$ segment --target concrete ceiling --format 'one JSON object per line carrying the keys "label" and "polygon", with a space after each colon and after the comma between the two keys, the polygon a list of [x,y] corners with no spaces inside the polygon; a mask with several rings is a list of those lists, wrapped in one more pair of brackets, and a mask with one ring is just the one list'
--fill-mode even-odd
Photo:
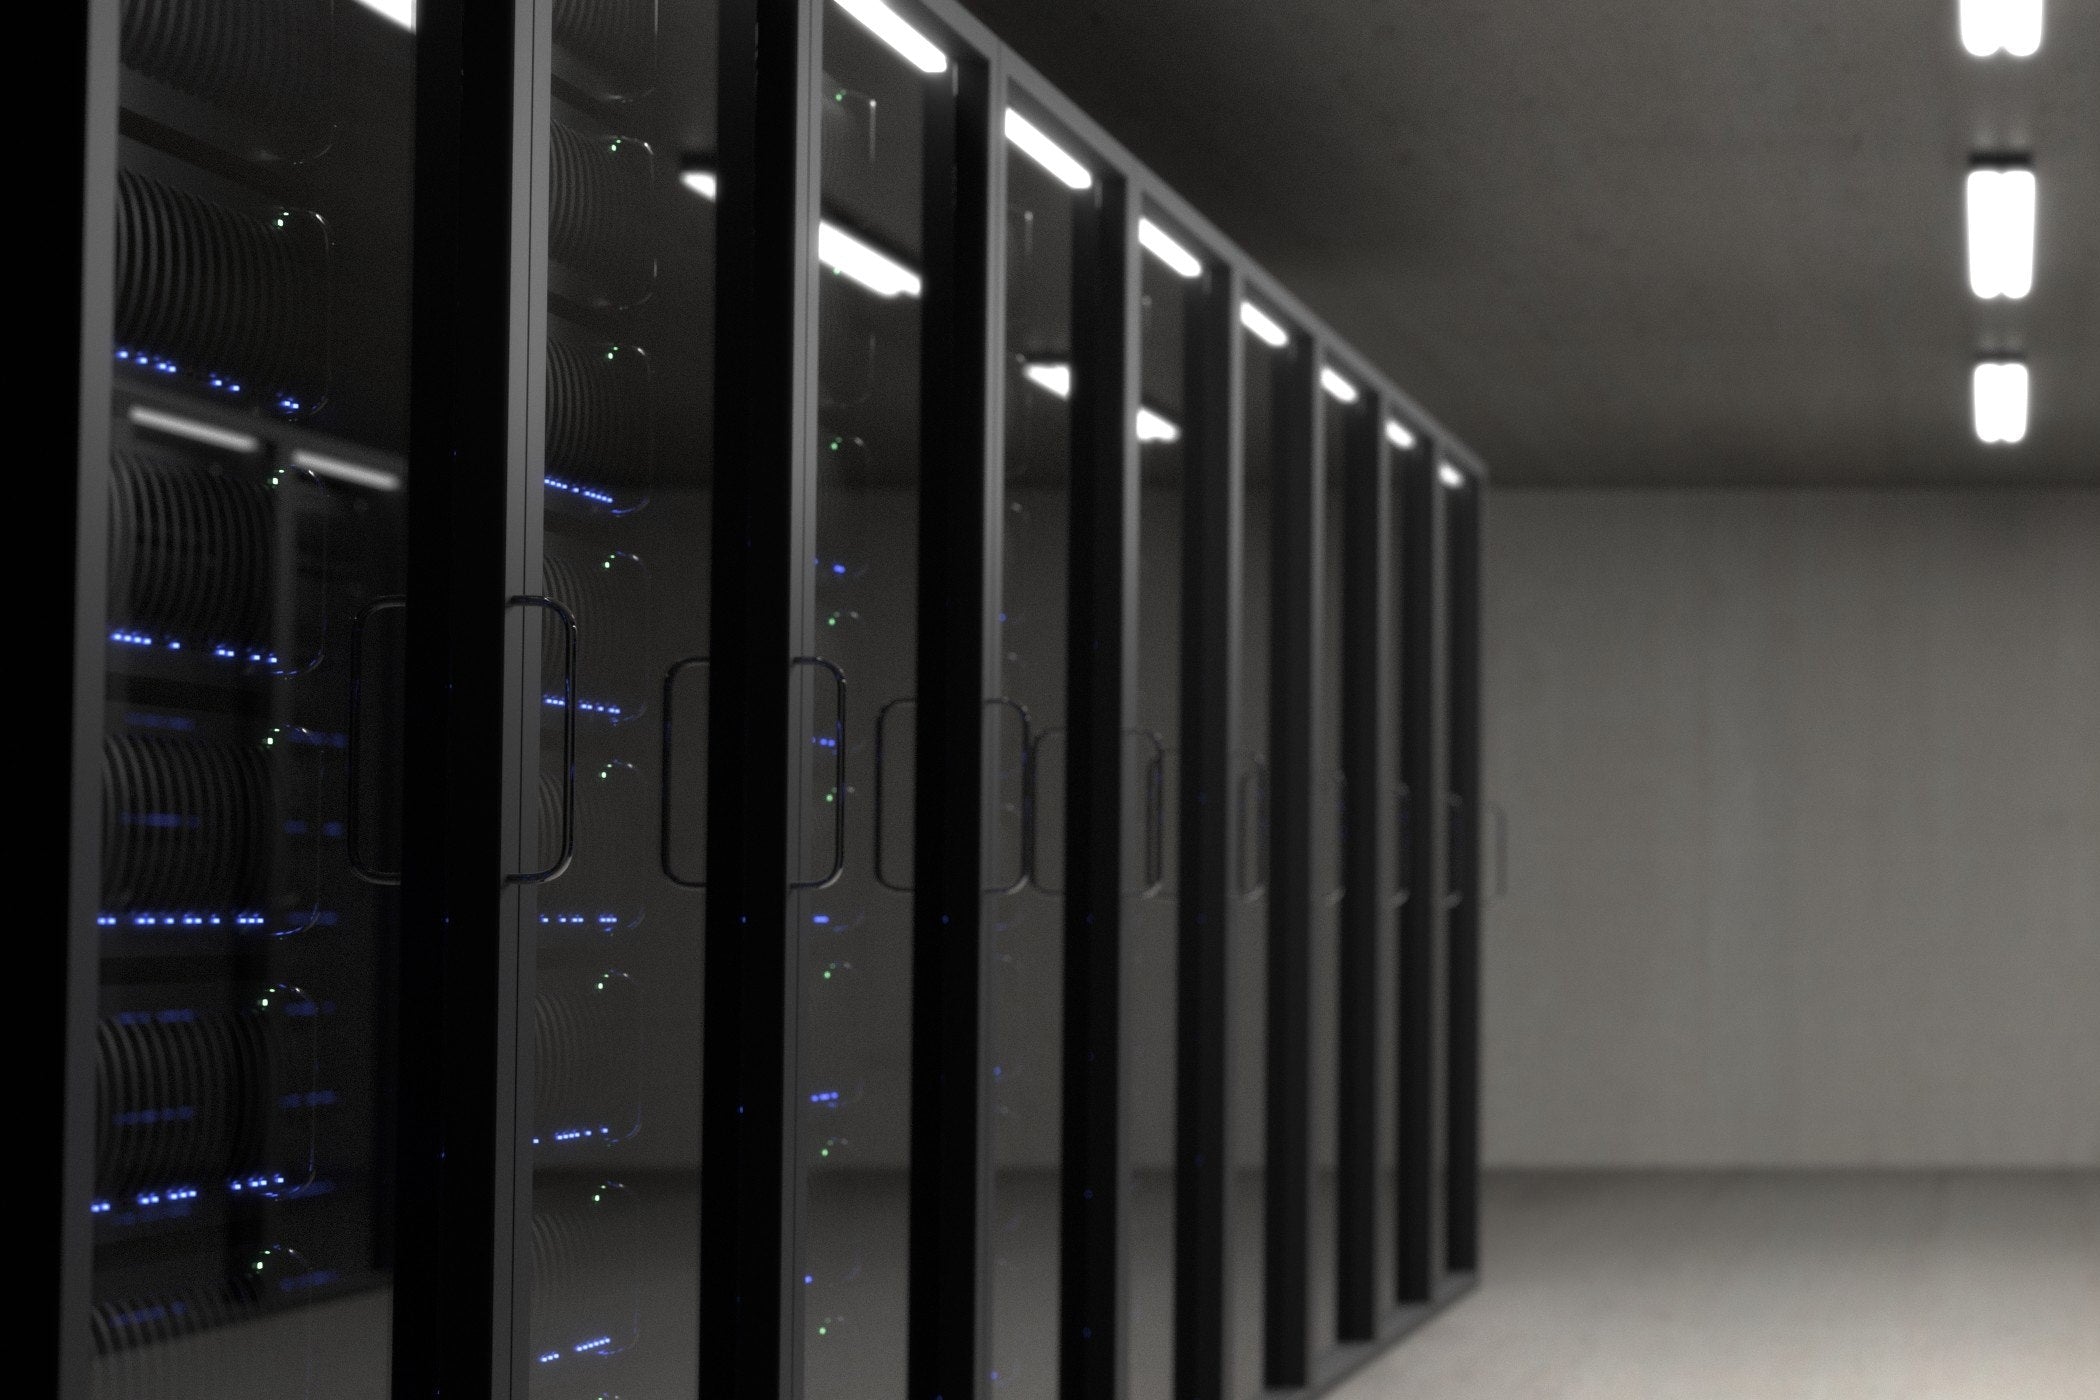
{"label": "concrete ceiling", "polygon": [[[2100,484],[2100,0],[2049,0],[2048,37],[2035,59],[1976,61],[1960,48],[1953,0],[965,0],[1004,38],[1473,445],[1503,484]],[[2026,303],[1978,303],[1967,290],[1962,187],[1971,151],[2033,150],[2042,190],[2036,292]],[[2023,351],[2034,373],[2034,424],[2025,445],[1986,450],[1970,430],[1968,374],[1978,348]]]}

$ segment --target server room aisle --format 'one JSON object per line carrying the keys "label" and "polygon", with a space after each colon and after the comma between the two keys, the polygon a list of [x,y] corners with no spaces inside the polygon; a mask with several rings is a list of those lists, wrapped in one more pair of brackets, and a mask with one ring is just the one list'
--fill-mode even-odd
{"label": "server room aisle", "polygon": [[1497,1400],[2100,1400],[2100,1173],[1493,1174],[1485,1183],[1483,1281],[1467,1306],[1445,1313],[1334,1392],[1334,1400],[1377,1400],[1448,1395]]}

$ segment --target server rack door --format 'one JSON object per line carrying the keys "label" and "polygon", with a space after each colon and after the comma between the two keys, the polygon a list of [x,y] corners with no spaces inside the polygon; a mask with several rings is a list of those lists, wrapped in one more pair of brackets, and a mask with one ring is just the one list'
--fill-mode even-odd
{"label": "server rack door", "polygon": [[82,1330],[92,1334],[91,1394],[109,1397],[385,1396],[390,1384],[396,1054],[400,1041],[400,746],[406,505],[416,487],[407,460],[416,42],[405,6],[306,0],[263,6],[140,0],[121,9],[113,243],[115,310],[107,402],[106,517],[81,522],[106,538],[99,896],[91,925],[72,932],[97,947],[91,1264]]}
{"label": "server rack door", "polygon": [[1243,333],[1244,357],[1240,389],[1243,450],[1239,598],[1238,731],[1233,738],[1233,849],[1229,971],[1233,1038],[1227,1052],[1232,1095],[1230,1137],[1232,1162],[1229,1318],[1229,1394],[1238,1400],[1263,1393],[1265,1380],[1266,1228],[1268,1195],[1268,1015],[1272,778],[1271,747],[1272,626],[1274,615],[1274,521],[1278,484],[1277,347],[1250,329]]}
{"label": "server rack door", "polygon": [[[1047,1400],[1059,1394],[1058,1309],[1064,981],[1066,784],[1071,740],[1066,671],[1075,441],[1071,404],[1075,376],[1101,373],[1098,364],[1077,362],[1073,328],[1080,202],[1094,199],[1090,172],[1016,155],[1009,140],[1005,219],[1005,408],[998,519],[998,702],[990,708],[998,734],[996,838],[987,869],[991,963],[987,1052],[991,1079],[991,1381],[1003,1394]],[[1017,118],[1076,162],[1083,149],[1015,92]]]}
{"label": "server rack door", "polygon": [[1420,437],[1398,417],[1388,417],[1382,426],[1378,466],[1378,534],[1388,544],[1379,552],[1375,649],[1380,679],[1377,715],[1381,916],[1374,979],[1378,992],[1376,1044],[1375,1257],[1378,1309],[1382,1317],[1402,1307],[1398,1253],[1402,1194],[1400,1164],[1403,1133],[1400,1112],[1401,1028],[1400,945],[1404,908],[1407,903],[1413,803],[1403,776],[1402,729],[1406,686],[1412,662],[1401,642],[1402,597],[1405,586],[1405,479]]}
{"label": "server rack door", "polygon": [[1128,1277],[1127,1394],[1169,1395],[1174,1379],[1175,1294],[1176,1136],[1179,1076],[1182,737],[1187,496],[1200,485],[1191,472],[1191,336],[1199,333],[1207,270],[1186,237],[1171,231],[1156,210],[1140,220],[1139,345],[1140,402],[1133,428],[1140,449],[1137,500],[1135,723],[1124,748],[1125,781],[1135,808],[1126,827],[1123,1000],[1124,1055],[1129,1133],[1124,1207]]}
{"label": "server rack door", "polygon": [[535,68],[542,152],[529,332],[538,447],[526,503],[527,558],[542,580],[528,642],[528,744],[523,828],[529,835],[520,949],[517,1302],[525,1393],[548,1396],[689,1392],[698,1370],[698,1218],[708,730],[718,19],[714,0],[557,0],[540,6]]}
{"label": "server rack door", "polygon": [[1309,985],[1310,1227],[1307,1274],[1311,1345],[1316,1356],[1331,1350],[1339,1338],[1340,1207],[1342,976],[1342,906],[1347,894],[1346,836],[1348,791],[1343,726],[1345,700],[1344,619],[1348,569],[1349,414],[1334,396],[1335,370],[1324,368],[1314,526],[1312,789],[1312,875],[1308,945]]}
{"label": "server rack door", "polygon": [[1448,1157],[1445,1187],[1445,1264],[1454,1275],[1472,1273],[1478,1265],[1478,1201],[1480,1134],[1480,947],[1483,914],[1482,839],[1487,813],[1481,784],[1480,567],[1481,489],[1480,480],[1447,466],[1439,470],[1439,483],[1446,502],[1447,633],[1450,785],[1447,1058],[1449,1081],[1446,1099]]}
{"label": "server rack door", "polygon": [[[952,207],[956,63],[921,18],[879,33],[840,5],[821,7],[819,286],[816,295],[816,446],[799,523],[797,711],[802,759],[795,931],[801,1004],[795,1097],[800,1195],[795,1270],[802,1393],[812,1397],[898,1397],[906,1392],[911,1170],[915,842],[920,733],[919,642],[922,489],[929,428],[922,420],[929,292],[938,297],[954,232],[929,211]],[[941,794],[942,800],[968,802],[975,822],[975,794]]]}

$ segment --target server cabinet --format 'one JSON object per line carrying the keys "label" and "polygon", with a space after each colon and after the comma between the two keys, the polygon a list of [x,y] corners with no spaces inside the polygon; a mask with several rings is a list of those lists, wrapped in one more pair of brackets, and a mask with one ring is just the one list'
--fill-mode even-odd
{"label": "server cabinet", "polygon": [[90,8],[79,538],[66,1141],[59,1303],[63,1395],[1240,1395],[1320,1388],[1461,1285],[1477,1262],[1478,474],[1469,458],[1130,157],[947,0],[517,0],[512,4],[111,0]]}
{"label": "server cabinet", "polygon": [[417,42],[390,7],[310,0],[243,11],[238,27],[206,5],[89,6],[80,516],[81,647],[75,693],[75,809],[100,798],[97,828],[75,831],[66,942],[78,952],[67,987],[76,1075],[65,1132],[80,1165],[61,1196],[76,1258],[59,1273],[62,1391],[101,1396],[386,1395],[390,1381],[404,926],[399,892],[402,615],[408,502],[423,488],[409,468],[408,419]]}

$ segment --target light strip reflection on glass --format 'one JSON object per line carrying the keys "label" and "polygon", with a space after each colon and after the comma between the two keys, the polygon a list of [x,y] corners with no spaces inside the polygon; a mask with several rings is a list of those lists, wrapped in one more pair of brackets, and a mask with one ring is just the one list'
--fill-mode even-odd
{"label": "light strip reflection on glass", "polygon": [[1324,391],[1339,402],[1345,404],[1354,404],[1360,396],[1356,386],[1332,368],[1323,367],[1321,371],[1321,383]]}
{"label": "light strip reflection on glass", "polygon": [[891,298],[900,294],[917,298],[924,288],[921,278],[915,273],[828,222],[819,225],[818,254],[820,261],[881,297]]}
{"label": "light strip reflection on glass", "polygon": [[946,54],[881,0],[837,0],[839,6],[904,58],[925,73],[934,74],[946,71],[949,65]]}
{"label": "light strip reflection on glass", "polygon": [[716,200],[718,195],[718,178],[715,172],[697,168],[682,171],[680,178],[685,187],[702,197],[710,201]]}
{"label": "light strip reflection on glass", "polygon": [[1022,373],[1028,380],[1061,399],[1069,398],[1072,388],[1072,370],[1069,364],[1061,362],[1036,361],[1024,363]]}
{"label": "light strip reflection on glass", "polygon": [[1240,317],[1242,325],[1259,339],[1273,348],[1283,348],[1288,342],[1289,336],[1282,326],[1250,302],[1241,302]]}
{"label": "light strip reflection on glass", "polygon": [[367,8],[412,32],[416,29],[417,0],[358,0]]}
{"label": "light strip reflection on glass", "polygon": [[1466,477],[1457,468],[1447,463],[1439,465],[1439,477],[1442,483],[1447,487],[1455,490],[1464,488],[1467,483]]}
{"label": "light strip reflection on glass", "polygon": [[299,448],[291,454],[291,464],[318,475],[379,491],[393,491],[399,489],[402,483],[399,474]]}
{"label": "light strip reflection on glass", "polygon": [[1093,185],[1093,176],[1090,170],[1014,109],[1008,107],[1004,119],[1005,138],[1033,159],[1054,177],[1070,188],[1081,191]]}
{"label": "light strip reflection on glass", "polygon": [[1137,412],[1135,424],[1136,439],[1141,443],[1172,443],[1179,440],[1182,432],[1177,425],[1151,409],[1141,407]]}
{"label": "light strip reflection on glass", "polygon": [[225,429],[139,404],[133,404],[127,411],[128,420],[139,427],[235,452],[254,453],[260,449],[262,441],[253,435]]}
{"label": "light strip reflection on glass", "polygon": [[1386,424],[1385,433],[1388,441],[1396,448],[1402,450],[1412,449],[1418,443],[1415,434],[1397,420],[1389,419]]}
{"label": "light strip reflection on glass", "polygon": [[1138,224],[1138,240],[1142,246],[1183,279],[1193,279],[1200,276],[1202,269],[1200,261],[1179,242],[1148,218],[1140,218]]}

